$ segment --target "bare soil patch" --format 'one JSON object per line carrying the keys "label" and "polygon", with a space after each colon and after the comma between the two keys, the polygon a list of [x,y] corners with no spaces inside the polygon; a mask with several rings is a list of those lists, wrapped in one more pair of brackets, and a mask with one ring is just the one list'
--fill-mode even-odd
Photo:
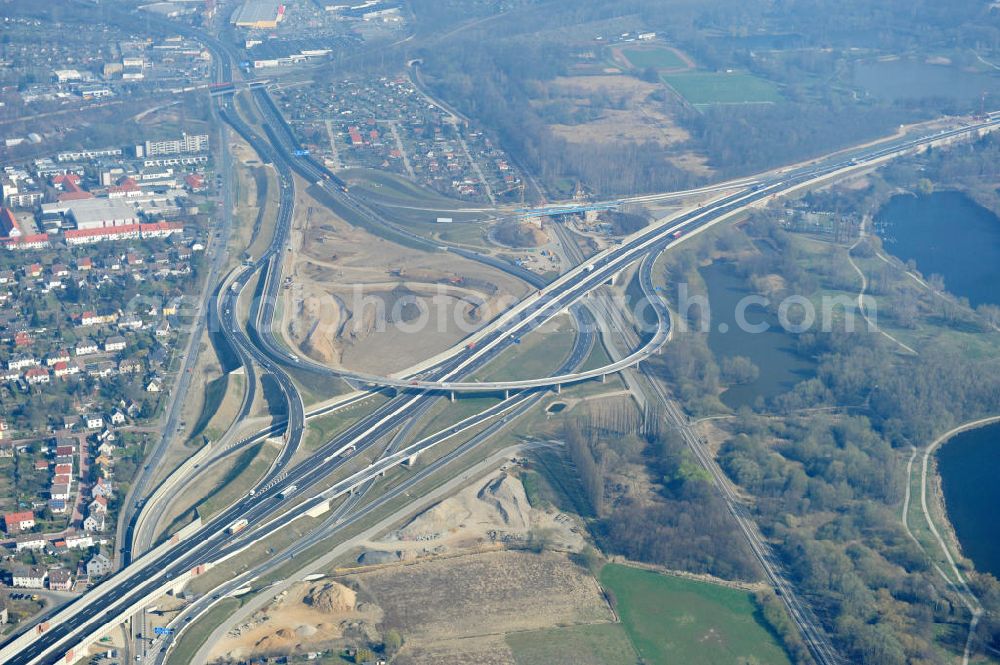
{"label": "bare soil patch", "polygon": [[561,554],[549,553],[536,554],[520,551],[499,551],[465,556],[433,559],[410,565],[397,565],[345,577],[344,582],[359,589],[359,597],[369,598],[383,609],[385,624],[398,627],[413,649],[446,641],[554,626],[612,621],[613,617],[595,580]]}
{"label": "bare soil patch", "polygon": [[315,582],[297,584],[276,597],[274,601],[242,624],[234,628],[217,644],[210,657],[210,661],[240,660],[256,656],[288,655],[338,646],[345,637],[358,638],[365,636],[376,639],[375,624],[382,619],[380,609],[370,604],[359,604],[353,590],[337,582],[322,580]]}
{"label": "bare soil patch", "polygon": [[569,516],[554,510],[550,512],[531,507],[519,477],[500,471],[463,489],[455,495],[438,503],[419,514],[403,526],[370,545],[375,549],[393,549],[404,558],[455,551],[495,543],[520,544],[527,541],[532,531],[544,531],[548,536],[552,547],[576,552],[585,545],[581,527]]}
{"label": "bare soil patch", "polygon": [[394,244],[348,224],[303,192],[304,186],[297,189],[296,214],[287,287],[282,289],[284,318],[283,333],[288,344],[317,361],[350,369],[386,373],[400,370],[452,346],[501,311],[510,301],[522,297],[529,290],[522,282],[495,269],[445,253],[428,253]]}

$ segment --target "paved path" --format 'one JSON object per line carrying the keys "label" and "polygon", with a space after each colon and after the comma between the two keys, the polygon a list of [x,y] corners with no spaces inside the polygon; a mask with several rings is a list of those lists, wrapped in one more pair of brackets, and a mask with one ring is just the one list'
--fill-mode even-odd
{"label": "paved path", "polygon": [[939,446],[959,433],[994,423],[1000,421],[1000,416],[992,416],[975,420],[958,426],[944,433],[924,448],[920,473],[920,490],[921,512],[954,577],[950,577],[936,562],[937,557],[926,548],[912,531],[909,522],[909,513],[914,462],[919,451],[911,445],[911,454],[907,463],[906,486],[902,511],[902,520],[905,531],[928,555],[934,562],[934,567],[945,582],[958,596],[971,613],[968,634],[964,648],[962,661],[963,665],[968,665],[975,633],[983,611],[978,599],[968,586],[951,553],[950,549],[938,530],[932,517],[928,505],[927,478],[930,458]]}

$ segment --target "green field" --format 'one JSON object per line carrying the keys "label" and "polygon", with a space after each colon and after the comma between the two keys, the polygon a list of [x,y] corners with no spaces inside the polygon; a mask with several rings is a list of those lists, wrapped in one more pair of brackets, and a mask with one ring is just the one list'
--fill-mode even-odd
{"label": "green field", "polygon": [[692,72],[664,76],[663,80],[693,105],[761,103],[772,103],[782,100],[777,86],[771,82],[744,72],[719,73],[699,72]]}
{"label": "green field", "polygon": [[661,47],[647,48],[625,48],[623,52],[631,65],[636,68],[643,69],[650,67],[657,69],[678,69],[687,67],[687,63],[682,59],[671,49]]}
{"label": "green field", "polygon": [[520,344],[514,345],[505,350],[484,369],[476,373],[474,380],[485,381],[506,381],[521,380],[550,375],[560,366],[570,353],[574,345],[575,335],[568,317],[562,316],[555,319],[558,324],[558,330],[550,324],[525,336]]}
{"label": "green field", "polygon": [[785,665],[790,663],[785,651],[760,618],[750,593],[718,585],[680,578],[616,564],[607,564],[600,573],[600,581],[616,598],[617,609],[630,639],[644,661],[650,663],[682,663],[686,665],[718,665],[756,662],[771,665]]}
{"label": "green field", "polygon": [[535,665],[542,663],[549,665],[635,665],[637,658],[624,630],[619,624],[593,624],[508,634],[505,639],[519,665]]}

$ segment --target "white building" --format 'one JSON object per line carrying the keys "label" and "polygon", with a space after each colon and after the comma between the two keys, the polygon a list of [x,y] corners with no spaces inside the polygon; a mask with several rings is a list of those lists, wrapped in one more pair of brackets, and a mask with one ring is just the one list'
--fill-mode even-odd
{"label": "white building", "polygon": [[156,141],[145,141],[143,148],[143,154],[150,157],[173,154],[201,152],[207,151],[209,147],[209,138],[207,134],[203,135],[193,135],[183,134],[180,139]]}
{"label": "white building", "polygon": [[86,567],[87,573],[90,578],[100,577],[111,572],[113,567],[109,558],[102,554],[97,554],[87,562]]}

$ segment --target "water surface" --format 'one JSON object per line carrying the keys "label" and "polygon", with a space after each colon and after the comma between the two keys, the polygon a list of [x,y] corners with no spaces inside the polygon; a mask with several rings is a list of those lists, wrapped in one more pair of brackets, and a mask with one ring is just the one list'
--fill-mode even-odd
{"label": "water surface", "polygon": [[801,381],[813,377],[816,362],[797,353],[795,336],[782,328],[777,317],[760,306],[752,305],[746,310],[745,319],[750,324],[767,323],[767,331],[760,333],[745,332],[737,324],[736,315],[737,305],[743,297],[751,294],[744,280],[730,263],[716,262],[700,270],[708,290],[711,313],[711,329],[708,340],[709,347],[720,363],[724,357],[747,356],[760,370],[758,378],[750,383],[732,386],[721,395],[721,401],[731,408],[755,405],[760,398],[765,401],[788,391]]}
{"label": "water surface", "polygon": [[972,307],[986,303],[1000,304],[1000,218],[961,192],[943,191],[925,195],[898,195],[891,198],[878,212],[876,219],[887,250],[904,261],[914,260],[917,269],[926,277],[937,273],[944,278],[945,288],[955,295],[968,298]]}
{"label": "water surface", "polygon": [[955,529],[964,554],[973,561],[977,570],[1000,577],[1000,510],[1000,485],[997,481],[996,465],[1000,458],[1000,422],[989,426],[961,433],[942,446],[937,453],[938,463],[948,516]]}

